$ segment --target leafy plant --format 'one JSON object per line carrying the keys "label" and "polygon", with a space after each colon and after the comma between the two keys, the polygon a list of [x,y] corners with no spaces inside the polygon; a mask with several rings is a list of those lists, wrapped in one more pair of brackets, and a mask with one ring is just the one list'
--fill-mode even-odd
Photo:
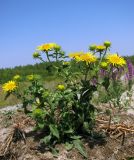
{"label": "leafy plant", "polygon": [[[19,81],[13,81],[14,86],[9,85],[9,83],[4,84],[3,88],[7,93],[7,98],[10,94],[14,94],[22,100],[25,113],[28,113],[36,122],[35,130],[40,130],[44,133],[44,137],[41,139],[41,143],[48,147],[54,152],[54,146],[58,143],[64,143],[66,148],[69,150],[73,148],[73,147],[79,150],[80,153],[87,159],[87,155],[85,151],[84,146],[82,143],[82,138],[86,135],[91,136],[94,127],[95,119],[95,108],[91,102],[93,94],[99,88],[97,87],[103,85],[107,92],[110,86],[110,78],[113,78],[114,70],[117,70],[123,67],[126,63],[123,58],[116,54],[111,55],[107,55],[107,52],[110,48],[111,44],[108,40],[102,45],[93,45],[89,47],[89,52],[86,53],[82,52],[77,52],[69,54],[69,58],[63,51],[60,46],[54,43],[50,43],[44,44],[38,47],[36,52],[33,55],[33,57],[38,59],[45,63],[43,56],[46,55],[45,59],[50,63],[47,69],[48,71],[55,70],[55,74],[61,77],[64,81],[63,83],[58,85],[56,89],[53,91],[46,89],[45,85],[42,84],[40,80],[40,76],[36,75],[29,75],[27,78],[31,83],[26,90],[22,93],[19,92]],[[72,65],[78,66],[79,74],[72,72]],[[100,74],[102,68],[104,72],[104,75]],[[74,59],[71,61],[67,61],[66,58]],[[113,82],[117,83],[116,82],[116,77]],[[50,64],[53,60],[54,63]],[[98,57],[95,55],[98,54]]]}

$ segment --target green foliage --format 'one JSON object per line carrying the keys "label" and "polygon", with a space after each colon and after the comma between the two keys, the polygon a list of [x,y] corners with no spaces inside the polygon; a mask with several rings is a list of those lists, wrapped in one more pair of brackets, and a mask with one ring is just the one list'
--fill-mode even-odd
{"label": "green foliage", "polygon": [[[48,81],[50,80],[57,79],[56,73],[57,71],[56,66],[59,66],[63,63],[59,62],[44,62],[46,63],[42,62],[44,63],[39,63],[32,65],[21,66],[17,66],[13,68],[8,68],[0,69],[0,84],[2,84],[12,79],[16,74],[21,75],[22,79],[21,80],[23,83],[25,80],[25,78],[27,75],[36,74],[40,75],[43,79],[44,80]],[[74,65],[74,64],[73,60],[71,63],[72,67],[71,67],[73,72],[78,72],[78,64]],[[56,65],[55,66],[55,67],[52,66]]]}
{"label": "green foliage", "polygon": [[124,57],[126,60],[130,60],[134,66],[134,56],[133,55],[131,56],[124,56]]}
{"label": "green foliage", "polygon": [[[99,96],[98,101],[102,103],[108,103],[109,101],[113,102],[111,103],[115,105],[113,106],[120,108],[122,107],[121,103],[120,98],[122,94],[126,89],[126,88],[122,83],[122,82],[118,80],[114,81],[116,80],[111,80],[113,81],[108,82],[109,84],[107,88],[107,84],[105,89],[103,88],[101,88],[97,91],[99,91]],[[103,85],[105,86],[104,83]],[[103,91],[103,95],[102,93]]]}
{"label": "green foliage", "polygon": [[134,157],[128,157],[127,160],[134,160]]}
{"label": "green foliage", "polygon": [[81,153],[82,156],[83,154],[83,157],[87,158],[87,153],[85,151],[84,147],[82,143],[78,138],[77,140],[73,140],[74,147]]}

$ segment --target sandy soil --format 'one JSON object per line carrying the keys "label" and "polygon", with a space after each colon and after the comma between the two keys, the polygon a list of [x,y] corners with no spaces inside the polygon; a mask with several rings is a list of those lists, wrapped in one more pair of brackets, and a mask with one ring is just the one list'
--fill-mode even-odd
{"label": "sandy soil", "polygon": [[[38,134],[40,134],[33,131],[33,127],[35,126],[35,122],[31,118],[26,116],[21,110],[13,112],[0,113],[0,138],[1,136],[0,143],[0,160],[11,160],[9,159],[16,160],[82,160],[84,159],[77,150],[73,149],[72,151],[66,151],[63,144],[58,144],[56,146],[59,150],[59,155],[56,157],[50,152],[46,150],[39,145]],[[110,106],[102,104],[97,108],[101,111],[97,116],[97,118],[93,137],[87,137],[83,140],[86,150],[88,154],[88,160],[134,160],[134,132],[127,131],[123,132],[118,127],[113,130],[108,129],[109,120],[109,116],[105,114],[105,110]],[[119,112],[114,109],[113,113],[114,117],[113,119],[113,115],[110,123],[110,127],[115,126],[121,125],[125,128],[132,130],[134,130],[134,115],[123,110]],[[22,135],[16,140],[12,138],[13,132],[16,126],[20,127],[22,132],[21,133]],[[25,138],[23,137],[23,133],[25,134]]]}

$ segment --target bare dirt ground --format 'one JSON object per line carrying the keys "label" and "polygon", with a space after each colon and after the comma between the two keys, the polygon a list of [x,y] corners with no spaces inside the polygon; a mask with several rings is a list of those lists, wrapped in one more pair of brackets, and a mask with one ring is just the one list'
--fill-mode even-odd
{"label": "bare dirt ground", "polygon": [[[59,154],[56,158],[51,152],[40,147],[39,142],[39,133],[33,132],[33,127],[35,126],[35,122],[31,118],[27,116],[21,111],[16,111],[15,113],[9,112],[0,114],[0,160],[82,160],[84,159],[77,150],[74,149],[68,152],[64,147],[64,145],[60,144],[56,146],[59,150]],[[97,116],[97,118],[95,126],[94,135],[93,137],[86,137],[83,141],[85,147],[88,154],[88,160],[134,160],[134,114],[129,114],[125,111],[118,112],[114,110],[111,118],[103,112],[105,110],[110,106],[106,105],[101,105],[98,107],[101,112]],[[18,137],[13,136],[14,130],[18,128],[20,129],[16,131]],[[114,118],[112,117],[114,113]]]}

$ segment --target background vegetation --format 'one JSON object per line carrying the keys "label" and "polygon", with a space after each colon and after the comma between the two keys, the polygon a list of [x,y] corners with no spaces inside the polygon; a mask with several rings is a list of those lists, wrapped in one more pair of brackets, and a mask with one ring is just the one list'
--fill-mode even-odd
{"label": "background vegetation", "polygon": [[[55,70],[56,72],[55,68],[51,67],[54,65],[51,63],[56,63],[57,66],[60,65],[61,62],[47,62],[45,63],[39,63],[32,65],[21,66],[17,66],[13,68],[8,68],[0,69],[0,84],[2,84],[13,78],[13,76],[18,75],[20,75],[22,77],[22,81],[24,81],[26,76],[29,75],[33,74],[37,74],[41,76],[45,81],[50,81],[56,78],[57,79],[59,78],[55,76]],[[76,69],[80,66],[78,65],[74,65],[73,61],[71,61],[71,65],[74,67],[72,67],[73,72],[75,72],[79,69]]]}

